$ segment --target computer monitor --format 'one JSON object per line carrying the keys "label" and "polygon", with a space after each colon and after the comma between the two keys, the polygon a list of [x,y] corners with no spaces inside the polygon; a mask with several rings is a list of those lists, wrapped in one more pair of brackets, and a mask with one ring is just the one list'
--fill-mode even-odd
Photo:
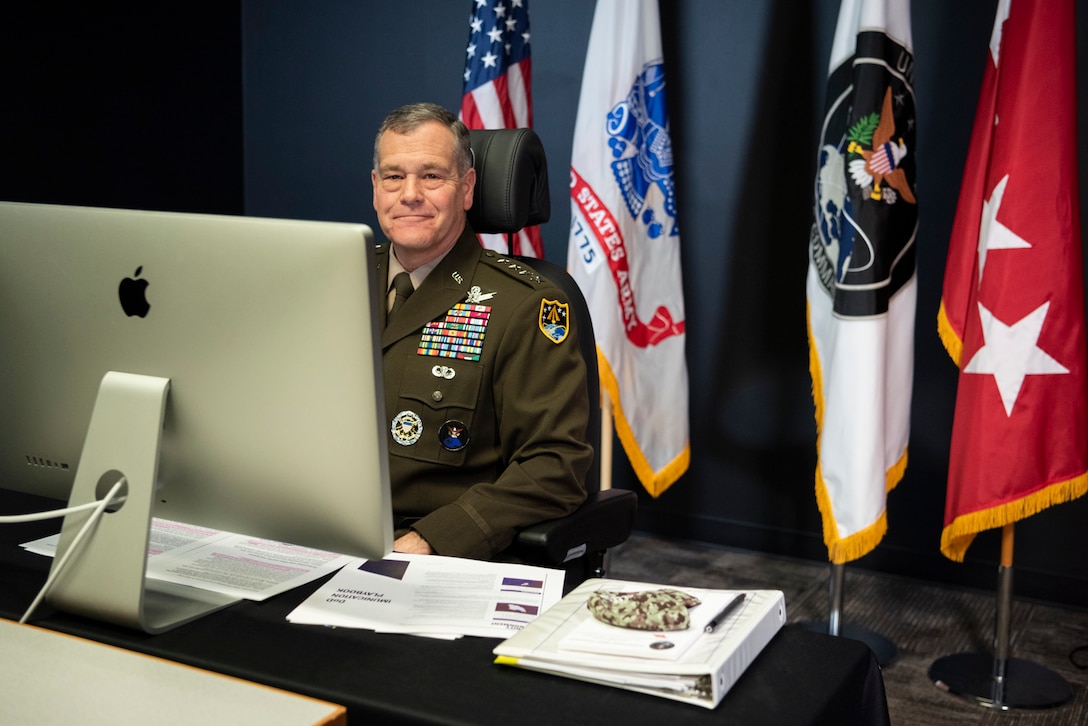
{"label": "computer monitor", "polygon": [[[49,595],[58,607],[156,632],[196,617],[208,607],[174,602],[205,596],[144,579],[150,517],[154,516],[363,557],[380,558],[392,549],[392,531],[378,327],[370,299],[374,282],[373,233],[366,225],[0,202],[0,487],[81,503],[100,498],[122,474],[127,480],[127,500],[118,510],[107,514]],[[59,548],[67,548],[84,515],[66,517]]]}

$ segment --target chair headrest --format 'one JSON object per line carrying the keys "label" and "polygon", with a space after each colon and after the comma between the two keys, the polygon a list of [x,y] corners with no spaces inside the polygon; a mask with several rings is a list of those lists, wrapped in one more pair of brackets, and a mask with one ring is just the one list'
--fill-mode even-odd
{"label": "chair headrest", "polygon": [[470,140],[473,151],[476,180],[473,202],[467,217],[473,230],[479,233],[514,233],[525,227],[544,223],[551,217],[546,158],[541,140],[531,128],[470,130]]}

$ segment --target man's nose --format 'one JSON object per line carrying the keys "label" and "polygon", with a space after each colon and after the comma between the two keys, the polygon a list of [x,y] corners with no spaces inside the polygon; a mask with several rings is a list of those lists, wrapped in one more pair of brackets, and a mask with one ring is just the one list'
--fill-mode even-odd
{"label": "man's nose", "polygon": [[410,174],[405,177],[401,190],[401,201],[405,203],[409,203],[417,201],[421,198],[420,191],[420,184],[418,178],[414,175]]}

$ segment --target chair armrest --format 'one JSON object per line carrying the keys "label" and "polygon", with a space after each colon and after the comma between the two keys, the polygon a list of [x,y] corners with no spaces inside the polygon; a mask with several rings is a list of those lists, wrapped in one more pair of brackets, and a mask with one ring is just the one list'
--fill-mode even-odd
{"label": "chair armrest", "polygon": [[602,551],[627,541],[633,529],[637,507],[637,495],[632,490],[610,489],[590,494],[579,508],[569,515],[539,523],[521,530],[515,539],[513,551],[527,561],[555,566],[574,559],[588,552]]}

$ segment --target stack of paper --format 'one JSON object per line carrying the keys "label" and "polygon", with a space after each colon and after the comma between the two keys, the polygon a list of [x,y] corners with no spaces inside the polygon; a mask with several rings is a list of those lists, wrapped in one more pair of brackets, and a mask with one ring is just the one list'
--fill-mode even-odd
{"label": "stack of paper", "polygon": [[[162,519],[154,518],[149,535],[147,577],[216,592],[236,598],[260,601],[318,579],[351,562],[353,558],[340,554]],[[28,551],[53,558],[61,535],[55,534],[21,545]]]}
{"label": "stack of paper", "polygon": [[530,669],[646,693],[713,709],[786,621],[784,597],[781,591],[763,590],[747,591],[740,607],[733,610],[709,633],[704,629],[740,591],[677,588],[700,599],[701,604],[690,610],[691,624],[687,630],[659,632],[627,629],[598,621],[586,606],[590,595],[597,590],[628,592],[661,589],[661,585],[613,580],[592,579],[585,582],[527,626],[494,649],[496,663]]}
{"label": "stack of paper", "polygon": [[464,635],[504,638],[519,630],[561,599],[564,571],[523,565],[438,556],[395,553],[382,560],[357,560],[345,567],[290,614],[287,620],[296,623],[372,629],[379,632],[406,633],[444,638],[455,638]]}

